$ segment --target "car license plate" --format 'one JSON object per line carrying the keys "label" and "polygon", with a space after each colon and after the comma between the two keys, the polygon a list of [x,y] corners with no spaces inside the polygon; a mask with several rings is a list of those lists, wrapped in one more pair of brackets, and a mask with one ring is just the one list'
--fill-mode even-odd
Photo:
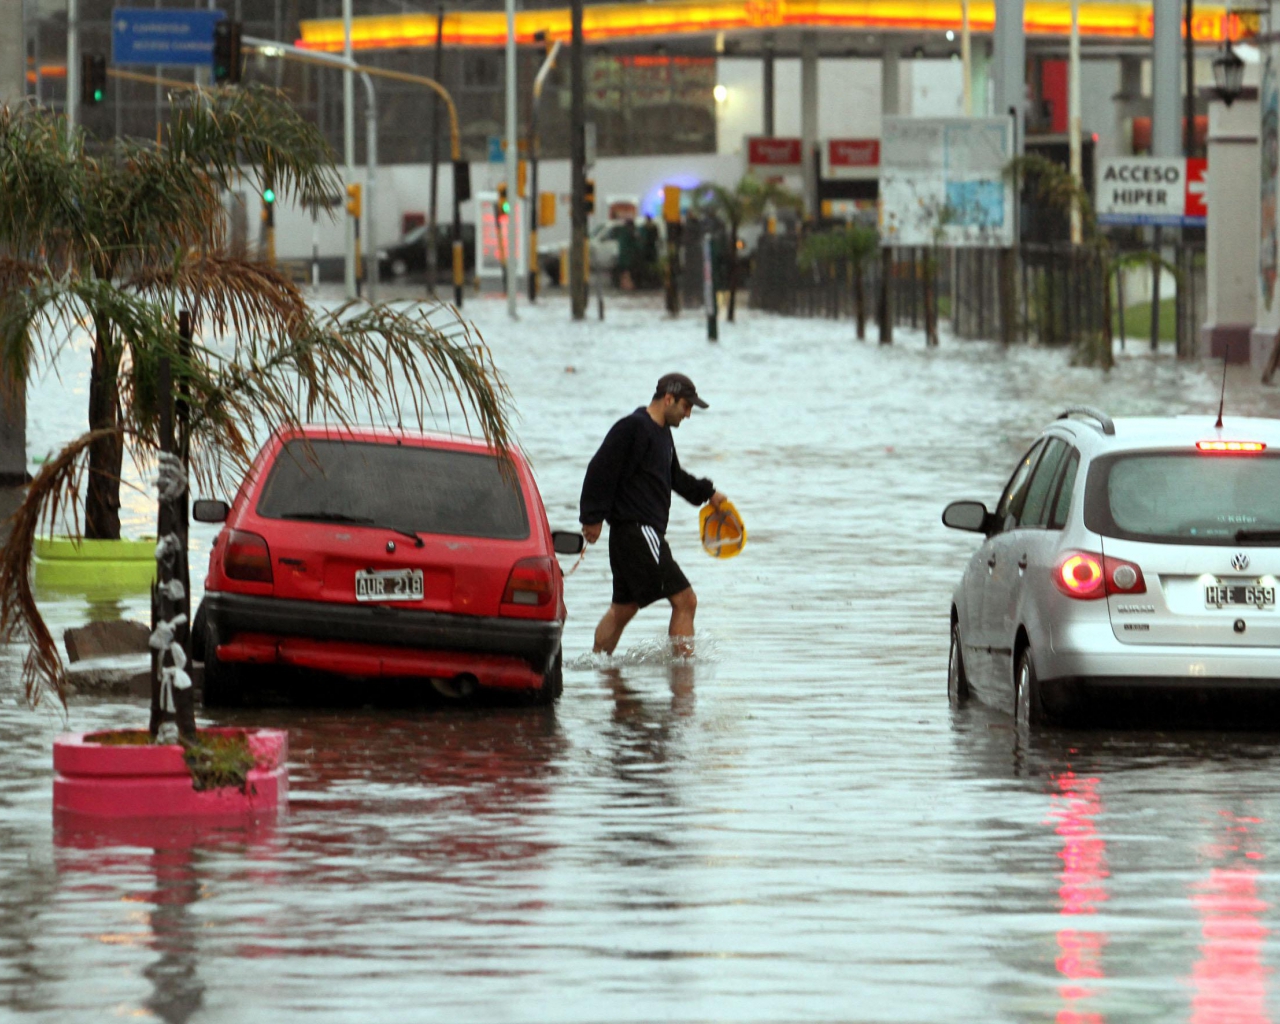
{"label": "car license plate", "polygon": [[422,570],[406,569],[404,570],[358,570],[355,574],[355,586],[357,601],[412,601],[421,600],[424,595],[424,578]]}
{"label": "car license plate", "polygon": [[1274,607],[1276,600],[1276,588],[1271,586],[1253,585],[1205,585],[1205,600],[1207,608],[1250,607],[1262,609]]}

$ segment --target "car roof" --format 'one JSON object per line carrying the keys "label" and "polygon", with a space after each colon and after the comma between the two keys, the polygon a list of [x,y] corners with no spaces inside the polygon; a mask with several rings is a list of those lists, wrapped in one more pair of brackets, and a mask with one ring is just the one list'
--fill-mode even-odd
{"label": "car roof", "polygon": [[1198,441],[1213,440],[1257,441],[1280,448],[1280,419],[1224,415],[1222,428],[1216,426],[1216,413],[1209,412],[1165,417],[1119,417],[1107,421],[1114,426],[1114,434],[1105,433],[1101,422],[1086,416],[1082,418],[1060,419],[1046,427],[1046,432],[1061,427],[1074,436],[1081,446],[1099,454],[1110,451],[1161,448],[1192,448]]}
{"label": "car roof", "polygon": [[[316,440],[334,440],[388,444],[396,443],[484,454],[496,454],[496,449],[486,439],[450,433],[418,431],[402,428],[363,424],[346,425],[318,423],[310,423],[297,426],[280,427],[277,434],[282,443],[301,437]],[[518,448],[513,445],[509,451],[516,458],[522,458]]]}

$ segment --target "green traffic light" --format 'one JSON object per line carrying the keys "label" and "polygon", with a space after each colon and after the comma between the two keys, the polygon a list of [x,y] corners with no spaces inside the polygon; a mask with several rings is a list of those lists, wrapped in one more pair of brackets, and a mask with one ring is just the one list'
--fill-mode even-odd
{"label": "green traffic light", "polygon": [[93,94],[95,102],[100,102],[104,99],[104,94],[103,90],[99,89],[95,89]]}
{"label": "green traffic light", "polygon": [[273,189],[269,188],[266,188],[263,193],[263,201],[269,204],[274,203],[276,197]]}
{"label": "green traffic light", "polygon": [[510,210],[510,202],[503,202],[501,205],[501,211],[504,215],[509,214]]}

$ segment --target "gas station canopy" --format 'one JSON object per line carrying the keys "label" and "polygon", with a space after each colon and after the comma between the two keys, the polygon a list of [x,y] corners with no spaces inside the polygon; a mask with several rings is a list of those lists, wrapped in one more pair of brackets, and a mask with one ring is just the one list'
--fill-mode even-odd
{"label": "gas station canopy", "polygon": [[[585,41],[592,43],[672,39],[697,35],[805,30],[941,33],[961,30],[962,0],[667,0],[651,3],[615,3],[586,6],[583,19]],[[435,46],[437,15],[408,13],[353,18],[352,46],[363,51]],[[1081,36],[1100,41],[1135,42],[1152,38],[1153,14],[1151,2],[1081,2],[1079,12]],[[506,13],[496,10],[447,13],[443,17],[442,45],[461,47],[497,47],[506,43]],[[1197,43],[1218,45],[1229,35],[1234,41],[1257,33],[1257,14],[1229,10],[1223,3],[1196,3],[1191,30]],[[516,16],[516,40],[524,45],[571,38],[570,9],[566,8],[519,11]],[[1027,37],[1068,37],[1071,23],[1071,0],[1026,0],[1024,24]],[[319,51],[343,50],[342,19],[302,20],[298,46]],[[974,33],[990,33],[995,26],[994,0],[970,0],[969,25]]]}

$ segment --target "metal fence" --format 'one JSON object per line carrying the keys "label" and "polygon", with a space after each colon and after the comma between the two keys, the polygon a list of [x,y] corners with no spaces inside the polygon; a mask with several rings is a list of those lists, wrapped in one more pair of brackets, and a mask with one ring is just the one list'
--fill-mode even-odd
{"label": "metal fence", "polygon": [[[1110,292],[1111,335],[1123,345],[1134,341],[1122,311],[1137,305],[1133,297],[1140,292],[1148,303],[1154,264],[1165,267],[1163,300],[1176,299],[1177,352],[1188,355],[1196,350],[1196,339],[1206,306],[1205,252],[1203,242],[1184,242],[1166,248],[1157,263],[1152,252],[1131,245],[1115,245],[1105,263],[1097,249],[1063,244],[1022,244],[1013,263],[1011,340],[1050,346],[1087,344],[1104,333],[1107,288]],[[883,267],[888,267],[887,294],[894,325],[919,328],[924,326],[925,279],[932,270],[940,314],[957,337],[988,339],[1002,338],[1001,250],[977,248],[934,250],[893,248],[886,262],[872,258],[862,266],[867,321],[877,321]],[[787,315],[851,319],[855,314],[854,268],[842,260],[830,266],[800,269],[798,237],[789,235],[762,238],[748,283],[751,307]],[[1135,255],[1145,263],[1121,269],[1127,259]],[[1181,287],[1172,286],[1172,272],[1176,270]],[[696,306],[701,296],[689,296]]]}

